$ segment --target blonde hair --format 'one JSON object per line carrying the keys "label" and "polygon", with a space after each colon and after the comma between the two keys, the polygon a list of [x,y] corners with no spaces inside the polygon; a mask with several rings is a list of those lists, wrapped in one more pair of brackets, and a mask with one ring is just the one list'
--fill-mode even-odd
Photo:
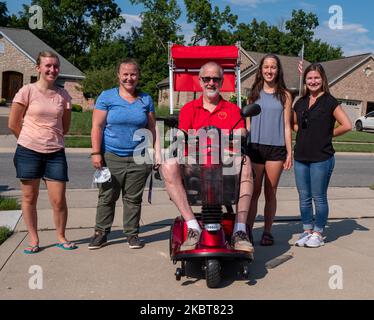
{"label": "blonde hair", "polygon": [[37,66],[40,66],[42,56],[43,57],[47,57],[56,58],[58,61],[60,65],[60,61],[59,58],[57,54],[51,51],[41,51],[43,52],[39,52],[36,62]]}

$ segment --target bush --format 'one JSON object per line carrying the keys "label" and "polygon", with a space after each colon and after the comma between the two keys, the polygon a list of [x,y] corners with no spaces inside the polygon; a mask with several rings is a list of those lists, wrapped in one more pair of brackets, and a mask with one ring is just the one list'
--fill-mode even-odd
{"label": "bush", "polygon": [[20,206],[17,199],[11,198],[1,197],[0,195],[0,210],[16,210],[20,209]]}
{"label": "bush", "polygon": [[6,104],[6,99],[4,98],[0,98],[0,106],[5,106]]}
{"label": "bush", "polygon": [[81,106],[78,104],[73,104],[72,107],[72,111],[75,112],[82,112],[83,110],[82,106]]}
{"label": "bush", "polygon": [[85,136],[84,135],[90,136],[91,132],[92,122],[92,113],[91,109],[83,112],[76,112],[72,113],[71,121],[71,125],[68,134],[71,135]]}
{"label": "bush", "polygon": [[6,227],[2,227],[1,225],[0,230],[0,246],[4,241],[5,243],[5,240],[11,236],[13,232],[8,228]]}
{"label": "bush", "polygon": [[[248,104],[247,101],[247,97],[242,95],[241,96],[241,107],[243,107]],[[234,94],[230,96],[229,101],[235,104],[237,104],[237,96],[238,95]]]}
{"label": "bush", "polygon": [[116,67],[104,67],[100,69],[90,70],[86,72],[86,76],[83,82],[83,92],[86,97],[95,99],[99,96],[102,91],[110,89],[114,87],[118,86],[118,81],[116,73]]}

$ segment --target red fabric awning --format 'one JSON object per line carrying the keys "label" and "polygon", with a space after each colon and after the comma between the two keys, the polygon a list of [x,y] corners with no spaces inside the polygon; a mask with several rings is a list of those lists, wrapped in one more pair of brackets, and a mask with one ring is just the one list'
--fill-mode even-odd
{"label": "red fabric awning", "polygon": [[[239,54],[238,46],[194,46],[188,47],[180,45],[173,45],[171,48],[171,55],[174,66],[173,78],[175,91],[187,91],[198,92],[202,91],[199,82],[198,73],[201,66],[209,61],[213,61],[221,65],[221,66],[225,71],[223,85],[221,91],[224,92],[235,92],[235,74],[234,70],[237,65],[237,61]],[[233,71],[227,73],[228,69]]]}

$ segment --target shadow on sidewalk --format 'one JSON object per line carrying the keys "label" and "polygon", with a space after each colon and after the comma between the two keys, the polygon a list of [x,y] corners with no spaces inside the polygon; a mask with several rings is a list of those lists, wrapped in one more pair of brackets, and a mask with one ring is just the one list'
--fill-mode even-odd
{"label": "shadow on sidewalk", "polygon": [[[302,221],[285,221],[279,220],[273,225],[272,231],[275,241],[273,246],[261,246],[260,241],[263,230],[263,226],[254,228],[253,232],[255,252],[254,256],[254,260],[249,267],[249,277],[245,280],[241,277],[240,272],[241,264],[237,261],[222,261],[222,275],[221,288],[229,286],[236,281],[245,281],[248,285],[253,286],[257,284],[257,280],[265,278],[270,271],[267,267],[267,263],[275,259],[290,255],[292,256],[292,248],[298,236],[302,231]],[[164,241],[165,249],[168,252],[168,244],[170,232],[169,228],[175,219],[170,218],[158,221],[151,224],[141,226],[140,231],[140,236],[146,244],[150,245],[154,242]],[[344,219],[340,220],[330,220],[326,228],[326,244],[338,240],[339,238],[351,235],[354,231],[368,231],[371,230],[361,225],[354,219]],[[199,281],[204,281],[205,276],[201,266],[201,262],[189,262],[186,266],[186,277],[182,279],[181,285],[185,286],[193,284]],[[122,230],[113,230],[108,237],[109,245],[125,243],[127,242]],[[81,244],[89,243],[91,235],[90,237],[75,241],[78,245]],[[153,232],[150,234],[146,233],[167,228],[166,231]],[[286,258],[282,265],[287,264]]]}
{"label": "shadow on sidewalk", "polygon": [[[273,225],[272,231],[275,241],[273,246],[261,246],[260,241],[263,230],[263,226],[255,228],[253,231],[255,251],[254,260],[249,267],[249,275],[248,280],[244,280],[240,275],[240,263],[233,261],[226,261],[222,263],[222,275],[221,288],[229,286],[235,281],[247,281],[248,285],[253,286],[257,284],[257,280],[265,278],[270,271],[267,267],[267,263],[275,259],[290,255],[292,256],[292,248],[299,235],[302,231],[302,225],[301,221],[279,221]],[[354,231],[369,231],[369,229],[361,225],[354,219],[345,219],[337,221],[329,221],[325,231],[327,245],[331,242],[338,240],[339,238],[351,235]],[[201,280],[205,281],[203,272],[199,268],[199,264],[196,263],[187,265],[188,275],[190,278],[183,282],[182,285],[189,285]],[[283,265],[287,264],[287,257],[282,264]]]}
{"label": "shadow on sidewalk", "polygon": [[[141,226],[140,229],[139,237],[143,240],[145,244],[149,244],[153,242],[163,241],[169,239],[169,233],[170,225],[173,223],[174,219],[164,219],[164,220]],[[112,245],[116,244],[127,243],[126,237],[122,230],[113,230],[108,236],[108,245]],[[92,234],[87,238],[86,238],[75,241],[78,244],[89,244]],[[148,232],[165,228],[166,226],[168,231],[165,231],[148,235],[143,234]]]}
{"label": "shadow on sidewalk", "polygon": [[10,188],[9,185],[0,185],[0,192],[11,191],[11,190],[15,190],[14,188]]}
{"label": "shadow on sidewalk", "polygon": [[352,234],[355,231],[371,231],[368,228],[361,225],[354,219],[345,219],[343,220],[333,221],[329,221],[325,231],[326,239],[325,241],[326,243],[335,241],[342,237]]}

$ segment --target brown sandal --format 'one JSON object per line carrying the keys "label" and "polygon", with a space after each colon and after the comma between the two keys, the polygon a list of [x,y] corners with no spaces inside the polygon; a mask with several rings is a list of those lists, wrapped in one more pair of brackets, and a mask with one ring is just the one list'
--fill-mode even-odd
{"label": "brown sandal", "polygon": [[261,239],[260,245],[263,246],[272,246],[274,243],[274,238],[271,233],[265,232],[263,232]]}

